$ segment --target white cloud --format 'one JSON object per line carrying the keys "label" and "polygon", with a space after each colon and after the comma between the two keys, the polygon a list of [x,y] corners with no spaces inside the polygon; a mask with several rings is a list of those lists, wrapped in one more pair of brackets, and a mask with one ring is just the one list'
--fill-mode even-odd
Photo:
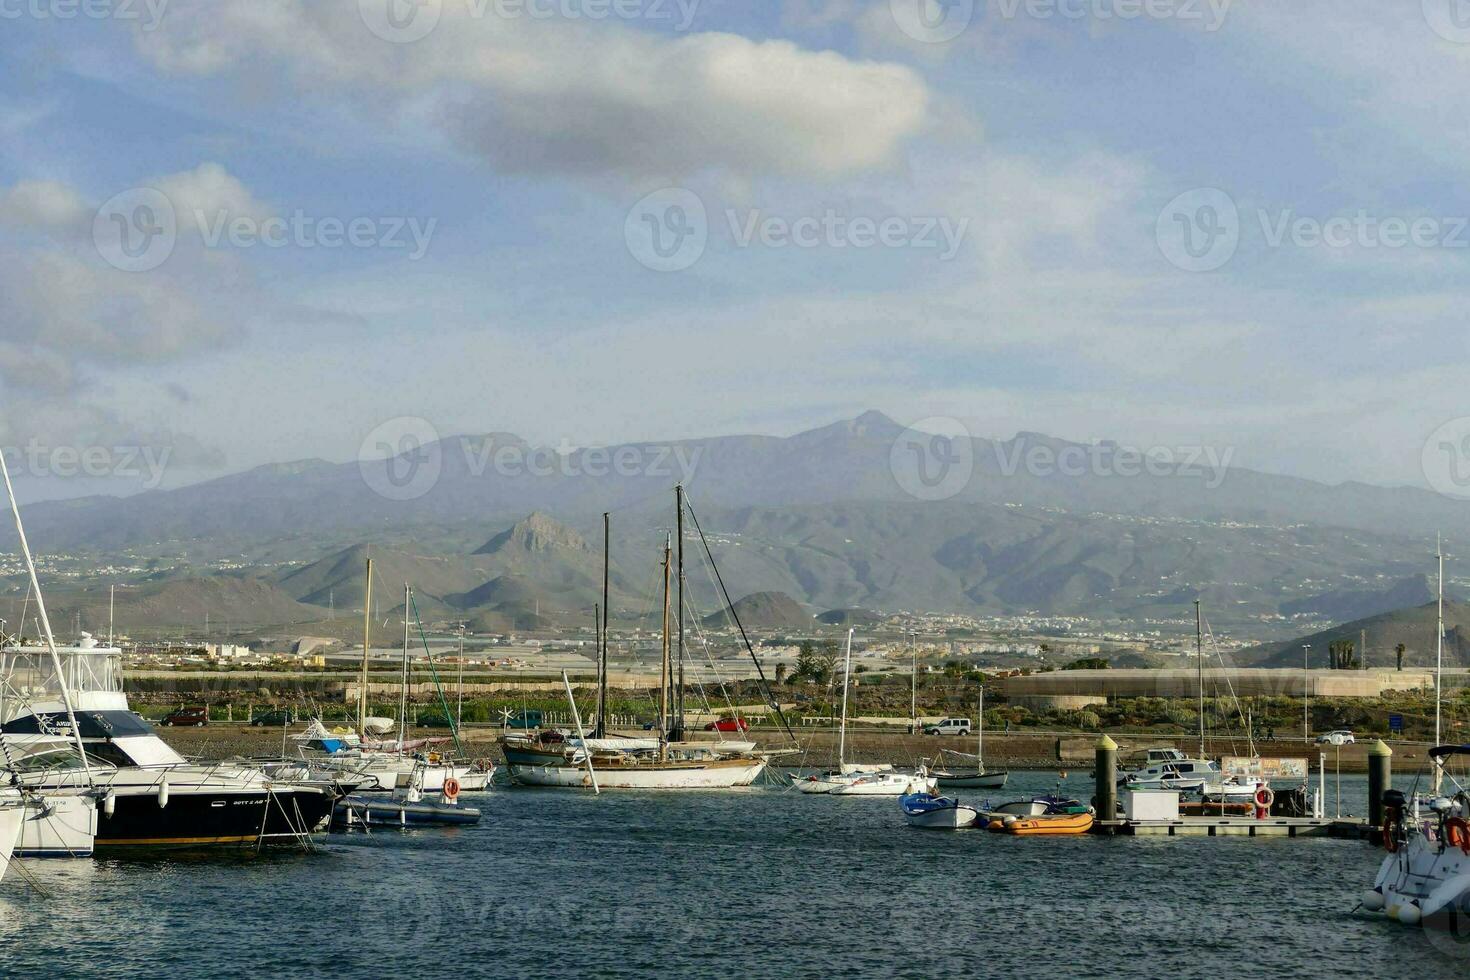
{"label": "white cloud", "polygon": [[73,187],[51,180],[20,181],[0,194],[0,225],[48,231],[74,231],[90,218],[90,212],[82,196]]}
{"label": "white cloud", "polygon": [[377,120],[394,109],[415,120],[430,120],[461,147],[505,171],[526,173],[617,174],[626,177],[674,177],[709,168],[745,176],[776,175],[827,178],[894,169],[901,164],[905,145],[930,123],[930,94],[923,80],[907,66],[851,59],[834,52],[805,50],[786,40],[752,41],[738,35],[705,32],[671,37],[608,24],[472,15],[476,5],[446,3],[436,31],[411,44],[391,44],[369,33],[353,6],[278,1],[269,3],[174,3],[160,29],[137,35],[137,48],[160,70],[177,73],[236,75],[250,82],[254,92],[270,87],[284,70],[304,85],[345,96]]}

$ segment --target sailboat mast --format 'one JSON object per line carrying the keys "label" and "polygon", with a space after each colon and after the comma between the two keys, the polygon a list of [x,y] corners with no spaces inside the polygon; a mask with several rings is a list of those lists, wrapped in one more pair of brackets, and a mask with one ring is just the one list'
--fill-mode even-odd
{"label": "sailboat mast", "polygon": [[[1440,746],[1442,737],[1442,686],[1444,619],[1443,615],[1444,577],[1444,559],[1441,538],[1437,536],[1438,582],[1436,644],[1436,668],[1435,727],[1435,745]],[[1436,759],[1433,776],[1433,792],[1438,795],[1442,783],[1443,771],[1442,764]]]}
{"label": "sailboat mast", "polygon": [[659,733],[661,741],[661,751],[666,752],[669,730],[669,687],[671,678],[670,661],[670,579],[671,547],[667,534],[662,563],[663,582],[661,664],[660,685],[660,714]]}
{"label": "sailboat mast", "polygon": [[676,711],[677,717],[674,728],[677,740],[683,740],[684,719],[685,653],[685,602],[684,533],[683,529],[684,509],[684,489],[681,484],[676,486],[676,532],[678,541],[677,550],[677,669]]}
{"label": "sailboat mast", "polygon": [[1194,603],[1196,614],[1196,632],[1198,687],[1199,745],[1199,759],[1205,759],[1205,729],[1203,659],[1201,602],[1197,598]]}
{"label": "sailboat mast", "polygon": [[977,704],[977,775],[984,775],[985,771],[983,763],[983,739],[984,717],[984,689],[982,681]]}
{"label": "sailboat mast", "polygon": [[405,595],[403,619],[404,627],[402,657],[399,717],[399,749],[401,753],[406,740],[406,722],[409,674],[409,623],[408,619],[411,596],[410,586],[405,582]]}
{"label": "sailboat mast", "polygon": [[358,728],[360,738],[367,739],[365,723],[367,713],[368,693],[369,650],[370,644],[371,614],[370,610],[372,593],[372,560],[369,556],[366,560],[366,588],[364,597],[363,652],[359,693]]}
{"label": "sailboat mast", "polygon": [[843,689],[841,705],[841,724],[839,736],[838,758],[837,771],[842,772],[844,768],[845,752],[845,736],[847,719],[848,697],[848,690],[850,681],[851,649],[854,630],[850,627],[847,639],[844,662]]}
{"label": "sailboat mast", "polygon": [[464,648],[465,626],[461,622],[459,632],[457,692],[456,733],[462,728],[463,689],[464,669]]}
{"label": "sailboat mast", "polygon": [[610,514],[604,511],[604,560],[601,613],[601,649],[599,655],[599,680],[597,721],[594,730],[594,738],[600,738],[605,735],[606,727],[605,720],[607,699],[609,593],[610,539]]}
{"label": "sailboat mast", "polygon": [[[94,786],[93,774],[75,716],[71,691],[56,645],[41,591],[33,559],[24,530],[4,453],[0,451],[0,473],[3,477],[19,541],[27,568],[31,588],[37,599],[38,617],[57,679],[68,723],[76,745],[88,786]],[[21,626],[23,631],[25,618],[23,613]]]}

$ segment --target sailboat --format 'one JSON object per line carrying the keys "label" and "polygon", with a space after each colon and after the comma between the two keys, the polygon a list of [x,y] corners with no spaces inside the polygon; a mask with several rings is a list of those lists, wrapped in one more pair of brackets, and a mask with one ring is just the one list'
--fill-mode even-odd
{"label": "sailboat", "polygon": [[[1006,771],[988,772],[985,768],[983,759],[984,691],[982,686],[977,705],[977,753],[973,756],[976,765],[972,768],[943,768],[930,770],[940,789],[1000,789],[1005,786],[1008,776]],[[968,754],[942,749],[941,759],[945,753],[968,759]]]}
{"label": "sailboat", "polygon": [[16,846],[19,842],[26,812],[25,802],[20,793],[13,791],[0,795],[0,880],[3,880]]}
{"label": "sailboat", "polygon": [[[768,756],[712,743],[685,740],[683,701],[684,633],[684,497],[681,485],[676,490],[678,551],[677,566],[678,598],[677,633],[672,629],[670,611],[671,546],[666,537],[662,558],[663,594],[660,717],[657,739],[628,739],[607,735],[601,711],[592,738],[582,731],[579,720],[576,740],[544,732],[540,737],[504,734],[499,741],[513,782],[526,786],[661,790],[684,789],[725,789],[751,785],[768,766]],[[605,632],[599,648],[598,704],[606,709],[606,672]],[[566,681],[568,696],[575,716],[575,703],[571,698],[570,681]]]}
{"label": "sailboat", "polygon": [[866,766],[846,763],[845,759],[848,695],[851,682],[851,652],[854,630],[850,628],[847,636],[844,664],[838,751],[838,763],[835,769],[796,780],[794,784],[801,793],[812,795],[871,796],[897,797],[917,793],[929,792],[935,789],[934,782],[922,770],[918,773],[903,773],[894,771],[890,765]]}

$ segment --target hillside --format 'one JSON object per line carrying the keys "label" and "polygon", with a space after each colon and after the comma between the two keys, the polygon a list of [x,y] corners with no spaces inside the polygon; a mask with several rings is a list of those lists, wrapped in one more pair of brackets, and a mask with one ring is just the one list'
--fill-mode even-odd
{"label": "hillside", "polygon": [[[1372,668],[1394,667],[1396,663],[1395,646],[1400,642],[1406,646],[1404,667],[1433,667],[1435,662],[1436,603],[1430,603],[1381,614],[1345,623],[1286,642],[1265,644],[1234,653],[1231,658],[1240,666],[1289,667],[1302,666],[1303,644],[1309,644],[1312,667],[1327,667],[1330,643],[1344,639],[1353,642],[1360,661]],[[1445,626],[1444,655],[1446,667],[1470,667],[1470,603],[1447,601],[1444,610]],[[1362,637],[1366,635],[1366,658]]]}
{"label": "hillside", "polygon": [[778,592],[762,592],[748,595],[734,602],[732,606],[704,618],[702,622],[705,626],[716,628],[733,628],[734,622],[730,614],[732,610],[742,625],[749,629],[812,629],[813,617],[788,595]]}
{"label": "hillside", "polygon": [[[323,618],[324,609],[296,601],[293,596],[266,580],[221,575],[204,578],[186,578],[139,584],[116,591],[115,625],[118,632],[151,631],[163,628],[183,628],[200,631],[207,622],[216,628],[251,625],[306,623]],[[46,592],[48,612],[56,631],[62,632],[79,617],[82,628],[104,636],[107,632],[109,595],[106,587],[81,592],[58,589]],[[31,617],[28,634],[39,635]],[[13,596],[18,615],[22,596]],[[30,605],[32,618],[36,606]]]}

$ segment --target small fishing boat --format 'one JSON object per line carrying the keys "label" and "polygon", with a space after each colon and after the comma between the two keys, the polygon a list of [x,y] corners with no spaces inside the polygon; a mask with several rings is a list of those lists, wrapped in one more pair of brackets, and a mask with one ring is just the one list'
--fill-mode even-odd
{"label": "small fishing boat", "polygon": [[923,792],[910,794],[900,797],[900,805],[908,825],[928,829],[960,829],[974,825],[979,816],[976,808],[961,803],[958,799]]}
{"label": "small fishing boat", "polygon": [[1089,809],[1079,813],[1059,813],[1011,820],[992,821],[989,830],[1017,836],[1051,836],[1084,834],[1091,831],[1095,817]]}

